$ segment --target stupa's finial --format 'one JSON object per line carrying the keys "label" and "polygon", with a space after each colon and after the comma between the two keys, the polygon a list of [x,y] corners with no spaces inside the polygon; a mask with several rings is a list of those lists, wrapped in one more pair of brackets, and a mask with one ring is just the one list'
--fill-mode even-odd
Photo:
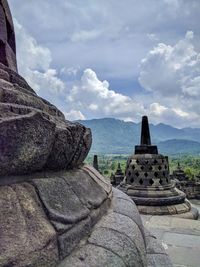
{"label": "stupa's finial", "polygon": [[96,155],[94,155],[93,162],[93,167],[98,171],[99,170],[98,163],[98,156]]}
{"label": "stupa's finial", "polygon": [[141,140],[140,144],[143,145],[151,145],[151,140],[149,128],[148,118],[147,116],[143,116],[142,118],[141,131]]}
{"label": "stupa's finial", "polygon": [[135,146],[135,154],[158,154],[158,151],[157,146],[153,145],[151,145],[151,140],[149,127],[148,118],[147,116],[143,116],[142,118],[141,131],[141,138],[140,145]]}
{"label": "stupa's finial", "polygon": [[118,169],[122,170],[121,169],[121,165],[119,161],[118,164],[117,170]]}

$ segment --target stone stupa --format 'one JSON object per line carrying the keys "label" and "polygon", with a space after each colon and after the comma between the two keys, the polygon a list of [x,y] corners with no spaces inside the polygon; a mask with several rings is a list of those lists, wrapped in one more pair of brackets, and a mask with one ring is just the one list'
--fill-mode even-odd
{"label": "stone stupa", "polygon": [[151,144],[151,140],[147,115],[142,118],[141,133],[141,141],[140,145],[135,146],[135,153],[129,158],[127,162],[125,183],[121,189],[129,195],[134,200],[141,214],[164,215],[179,215],[180,217],[193,218],[197,219],[198,215],[197,210],[192,208],[190,202],[186,199],[186,195],[175,187],[175,182],[170,178],[169,171],[168,157],[159,154],[157,146]]}
{"label": "stone stupa", "polygon": [[16,52],[14,28],[7,0],[0,0],[0,267],[53,267],[57,266],[68,267],[104,266],[108,267],[141,266],[146,267],[148,262],[157,261],[159,266],[160,257],[167,266],[172,266],[168,256],[165,252],[158,255],[156,250],[148,249],[148,245],[151,241],[155,244],[155,239],[144,231],[143,225],[137,209],[134,203],[129,197],[118,190],[112,188],[110,184],[106,182],[99,172],[92,167],[84,164],[83,162],[89,151],[92,139],[91,131],[79,123],[73,123],[65,120],[64,115],[55,106],[38,96],[23,78],[17,72]]}
{"label": "stone stupa", "polygon": [[111,183],[114,187],[115,186],[121,185],[120,184],[124,179],[125,176],[121,168],[121,164],[119,162],[117,168],[117,169],[115,173],[113,174],[111,174],[110,181],[111,179]]}

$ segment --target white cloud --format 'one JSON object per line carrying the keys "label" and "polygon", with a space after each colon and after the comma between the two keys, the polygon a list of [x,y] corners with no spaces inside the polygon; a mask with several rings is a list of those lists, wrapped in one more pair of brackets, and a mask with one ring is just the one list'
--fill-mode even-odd
{"label": "white cloud", "polygon": [[147,90],[155,92],[159,94],[167,96],[178,95],[184,97],[191,96],[200,97],[200,54],[195,49],[193,42],[194,35],[192,31],[188,31],[186,34],[184,39],[179,41],[173,46],[160,43],[152,50],[148,53],[146,57],[142,60],[141,66],[141,70],[140,74],[139,79],[140,84]]}
{"label": "white cloud", "polygon": [[89,30],[91,31],[81,30],[83,31],[73,33],[73,35],[71,37],[71,41],[74,42],[84,42],[94,40],[99,37],[102,33],[102,31],[100,30]]}
{"label": "white cloud", "polygon": [[75,84],[68,93],[66,98],[67,106],[75,108],[75,110],[80,110],[84,114],[92,114],[93,117],[104,117],[106,116],[111,117],[115,117],[123,119],[129,118],[136,119],[144,113],[144,108],[142,104],[134,101],[134,99],[119,93],[117,93],[109,88],[109,83],[106,81],[100,81],[97,76],[95,72],[91,69],[86,69],[83,74],[80,81]]}
{"label": "white cloud", "polygon": [[185,126],[187,125],[199,127],[200,119],[200,109],[199,105],[200,97],[200,53],[196,50],[194,39],[195,37],[193,31],[187,31],[185,37],[172,46],[160,42],[158,45],[148,52],[147,56],[141,61],[141,70],[139,78],[139,82],[146,90],[150,92],[150,96],[153,102],[159,102],[151,104],[150,111],[153,117],[160,116],[161,121],[180,126]]}
{"label": "white cloud", "polygon": [[15,18],[14,20],[15,27],[17,42],[17,49],[18,65],[19,73],[24,76],[33,88],[38,92],[41,90],[45,90],[59,93],[59,92],[63,91],[65,86],[63,82],[57,77],[57,72],[55,69],[49,68],[52,60],[51,53],[49,49],[38,44],[34,38],[24,29],[22,25],[21,26]]}
{"label": "white cloud", "polygon": [[76,110],[72,110],[74,109],[70,110],[69,112],[64,112],[65,118],[68,120],[73,120],[71,121],[78,120],[84,120],[85,118],[85,117],[80,111]]}
{"label": "white cloud", "polygon": [[197,127],[198,127],[200,122],[199,115],[194,112],[187,112],[177,107],[178,108],[171,108],[160,104],[155,102],[151,104],[148,110],[148,112],[151,122],[156,124],[157,123],[164,123],[180,128],[188,126]]}

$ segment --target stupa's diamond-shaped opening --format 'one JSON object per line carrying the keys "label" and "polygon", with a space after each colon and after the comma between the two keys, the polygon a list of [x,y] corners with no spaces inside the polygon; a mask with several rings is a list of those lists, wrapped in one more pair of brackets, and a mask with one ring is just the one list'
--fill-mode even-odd
{"label": "stupa's diamond-shaped opening", "polygon": [[156,172],[155,171],[154,175],[157,179],[158,176],[158,173]]}
{"label": "stupa's diamond-shaped opening", "polygon": [[133,164],[132,167],[133,171],[135,168],[135,166]]}
{"label": "stupa's diamond-shaped opening", "polygon": [[141,170],[144,170],[144,166],[141,166]]}
{"label": "stupa's diamond-shaped opening", "polygon": [[135,174],[138,178],[139,176],[139,172],[136,172]]}
{"label": "stupa's diamond-shaped opening", "polygon": [[142,186],[143,183],[143,180],[141,179],[140,178],[139,182]]}
{"label": "stupa's diamond-shaped opening", "polygon": [[152,165],[151,167],[150,165],[149,170],[152,171],[153,169]]}
{"label": "stupa's diamond-shaped opening", "polygon": [[163,183],[162,178],[161,180],[160,178],[159,182],[162,186]]}
{"label": "stupa's diamond-shaped opening", "polygon": [[134,178],[131,178],[130,181],[132,183],[134,183]]}
{"label": "stupa's diamond-shaped opening", "polygon": [[148,177],[148,173],[146,171],[144,175],[146,177]]}
{"label": "stupa's diamond-shaped opening", "polygon": [[153,179],[150,179],[149,182],[150,185],[153,185],[154,183]]}
{"label": "stupa's diamond-shaped opening", "polygon": [[163,168],[159,165],[158,168],[160,170]]}

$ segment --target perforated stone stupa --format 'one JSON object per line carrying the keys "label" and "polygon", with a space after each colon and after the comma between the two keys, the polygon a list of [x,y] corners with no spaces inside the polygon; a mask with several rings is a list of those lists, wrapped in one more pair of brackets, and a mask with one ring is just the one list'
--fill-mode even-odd
{"label": "perforated stone stupa", "polygon": [[124,179],[125,176],[121,168],[121,164],[119,162],[117,168],[117,169],[115,173],[111,175],[110,180],[111,178],[111,183],[113,186],[117,186],[120,185],[120,184]]}
{"label": "perforated stone stupa", "polygon": [[135,154],[130,157],[127,162],[125,185],[121,189],[127,193],[134,201],[137,205],[140,212],[144,214],[167,215],[167,214],[174,215],[180,214],[186,217],[197,218],[197,211],[192,209],[192,211],[190,202],[186,199],[186,195],[175,187],[175,182],[170,178],[169,171],[168,157],[159,154],[156,146],[151,145],[151,140],[148,122],[148,119],[145,115],[142,119],[141,136],[141,143],[139,146],[135,146]]}

